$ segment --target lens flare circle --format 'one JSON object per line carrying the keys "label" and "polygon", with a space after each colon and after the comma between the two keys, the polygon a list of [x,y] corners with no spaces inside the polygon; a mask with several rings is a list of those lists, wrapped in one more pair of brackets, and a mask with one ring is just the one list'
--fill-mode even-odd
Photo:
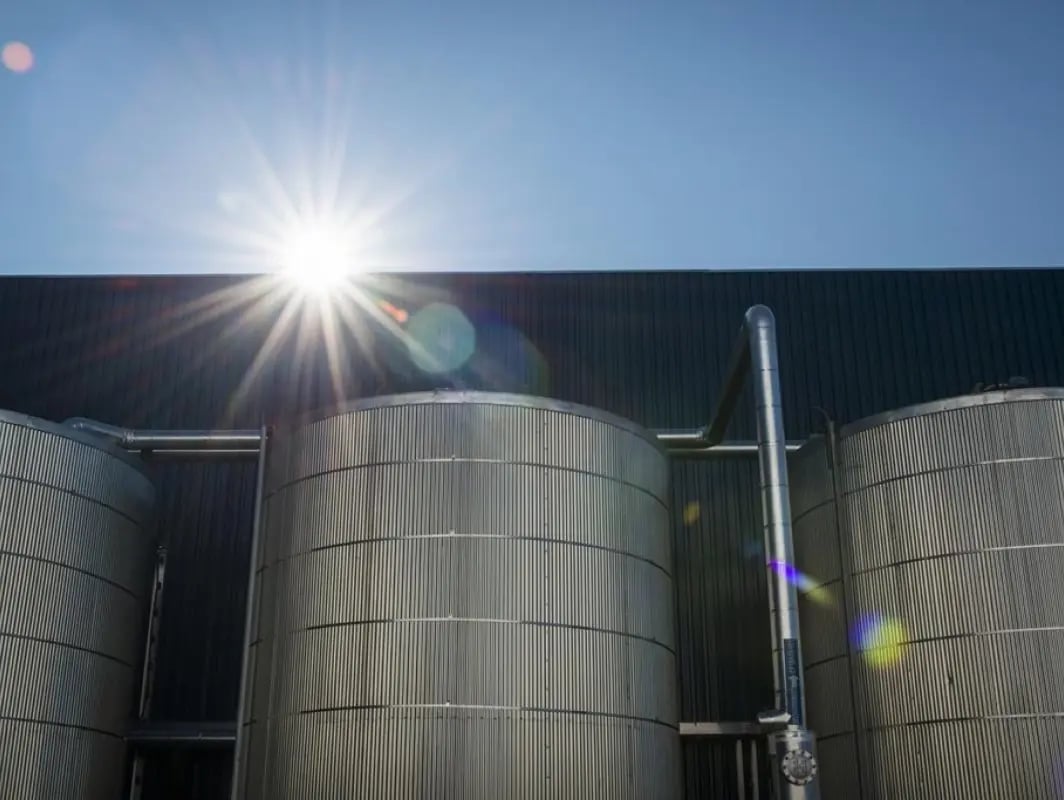
{"label": "lens flare circle", "polygon": [[26,43],[18,41],[12,41],[3,45],[0,51],[0,62],[9,70],[16,73],[24,73],[33,68],[35,58],[31,49]]}
{"label": "lens flare circle", "polygon": [[425,373],[438,374],[452,372],[462,367],[476,351],[476,330],[466,316],[455,306],[444,303],[430,303],[410,317],[406,329],[409,334],[408,349],[414,364]]}
{"label": "lens flare circle", "polygon": [[794,566],[783,561],[773,560],[768,563],[772,570],[793,586],[810,601],[819,605],[828,606],[833,604],[833,599],[830,591],[819,581],[799,570]]}
{"label": "lens flare circle", "polygon": [[908,641],[908,633],[903,623],[898,619],[879,613],[864,614],[857,619],[851,632],[852,641],[868,665],[875,667],[887,667],[898,663],[903,657],[904,646]]}
{"label": "lens flare circle", "polygon": [[686,526],[690,526],[697,522],[700,516],[700,504],[696,501],[691,501],[684,506],[683,513],[683,521]]}

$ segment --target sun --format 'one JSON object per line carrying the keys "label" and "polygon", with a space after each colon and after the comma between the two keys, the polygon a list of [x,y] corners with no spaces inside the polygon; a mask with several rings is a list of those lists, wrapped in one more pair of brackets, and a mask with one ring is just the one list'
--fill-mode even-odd
{"label": "sun", "polygon": [[355,244],[351,235],[343,226],[324,222],[302,222],[295,225],[281,238],[277,254],[281,271],[294,283],[305,290],[315,293],[326,293],[344,283],[357,269]]}

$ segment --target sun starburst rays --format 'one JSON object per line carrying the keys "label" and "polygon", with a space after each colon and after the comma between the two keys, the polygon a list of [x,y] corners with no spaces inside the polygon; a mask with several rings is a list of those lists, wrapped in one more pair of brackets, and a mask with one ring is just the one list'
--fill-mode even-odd
{"label": "sun starburst rays", "polygon": [[232,156],[214,185],[214,204],[202,204],[161,221],[188,240],[205,243],[205,264],[227,264],[235,270],[260,273],[257,277],[232,281],[207,294],[167,309],[157,322],[150,342],[160,346],[196,342],[185,362],[189,370],[198,370],[217,357],[242,365],[229,399],[225,422],[247,422],[276,403],[261,381],[279,366],[298,382],[326,380],[328,393],[338,402],[359,391],[363,369],[379,372],[383,352],[372,345],[379,336],[394,337],[409,352],[431,357],[404,327],[420,297],[401,280],[370,275],[373,268],[399,261],[400,223],[413,224],[411,202],[449,159],[419,158],[417,165],[405,160],[400,175],[352,139],[359,100],[354,82],[324,65],[319,75],[308,73],[298,92],[281,86],[267,127],[239,93],[220,90],[212,77],[228,68],[209,54],[198,53],[196,76],[226,138],[224,150]]}

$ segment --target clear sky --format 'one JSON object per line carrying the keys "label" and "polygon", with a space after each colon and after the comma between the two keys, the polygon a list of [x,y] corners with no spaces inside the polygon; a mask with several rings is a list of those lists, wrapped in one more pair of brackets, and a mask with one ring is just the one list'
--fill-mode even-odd
{"label": "clear sky", "polygon": [[1064,264],[1064,3],[1059,2],[665,2],[393,2],[5,0],[0,16],[0,43],[24,43],[34,58],[27,71],[24,47],[7,47],[0,75],[0,271],[5,273],[226,271],[267,269],[295,221],[328,222],[350,232],[358,264],[371,269],[581,269]]}

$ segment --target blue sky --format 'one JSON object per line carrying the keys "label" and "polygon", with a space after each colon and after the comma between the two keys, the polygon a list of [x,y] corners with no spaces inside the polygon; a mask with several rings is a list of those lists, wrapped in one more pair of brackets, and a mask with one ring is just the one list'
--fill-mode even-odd
{"label": "blue sky", "polygon": [[1057,2],[700,3],[300,2],[125,2],[8,0],[0,17],[0,42],[23,41],[33,49],[35,66],[24,74],[0,69],[0,271],[7,273],[96,272],[199,272],[264,269],[273,263],[279,231],[295,219],[335,217],[357,234],[357,262],[367,269],[590,269],[842,266],[1064,265],[1064,4]]}

